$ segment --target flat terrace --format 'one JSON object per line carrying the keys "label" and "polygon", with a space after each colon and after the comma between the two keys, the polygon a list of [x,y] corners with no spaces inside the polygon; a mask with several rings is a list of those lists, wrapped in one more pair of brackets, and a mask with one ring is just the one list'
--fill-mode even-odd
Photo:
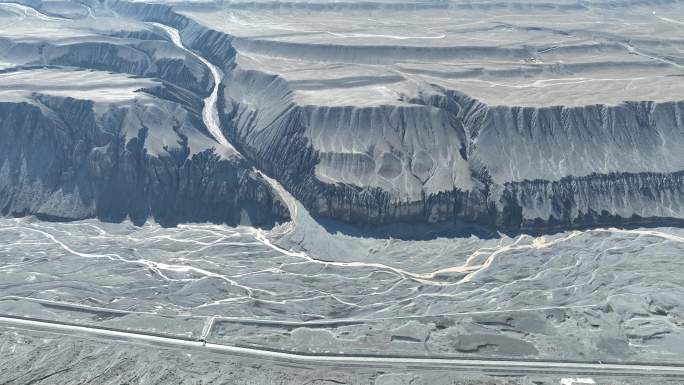
{"label": "flat terrace", "polygon": [[234,44],[239,53],[238,63],[241,67],[279,75],[289,82],[298,103],[306,105],[345,105],[362,106],[401,103],[402,95],[411,96],[433,84],[467,93],[489,104],[526,106],[616,104],[628,100],[679,101],[684,94],[684,82],[677,81],[684,73],[684,39],[679,38],[684,30],[684,8],[676,2],[666,6],[582,7],[570,8],[522,6],[501,9],[452,7],[411,10],[388,6],[371,9],[355,7],[353,3],[332,8],[300,3],[283,3],[278,6],[267,3],[255,3],[250,6],[228,3],[222,8],[193,6],[179,9],[185,14],[209,27],[235,36]]}

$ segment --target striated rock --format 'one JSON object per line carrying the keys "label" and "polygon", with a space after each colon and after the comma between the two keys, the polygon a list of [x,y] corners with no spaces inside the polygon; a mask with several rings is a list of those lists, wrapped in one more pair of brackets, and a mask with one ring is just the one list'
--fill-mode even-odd
{"label": "striated rock", "polygon": [[[681,185],[684,106],[681,86],[668,80],[681,75],[678,53],[681,41],[664,37],[669,29],[659,25],[659,36],[644,29],[616,32],[601,26],[571,28],[554,24],[559,8],[589,25],[606,13],[630,21],[635,14],[620,11],[615,2],[545,4],[485,2],[467,5],[445,2],[409,3],[335,3],[296,2],[174,6],[112,0],[97,12],[115,12],[128,20],[161,23],[177,29],[184,45],[219,67],[224,74],[219,93],[219,114],[223,132],[247,163],[275,178],[316,216],[364,224],[417,222],[468,221],[514,231],[681,220]],[[214,86],[207,71],[196,58],[174,49],[162,34],[147,25],[135,32],[109,31],[107,41],[46,45],[38,50],[31,42],[8,40],[2,47],[27,64],[67,65],[158,78],[173,85],[145,88],[148,93],[183,106],[191,122],[203,107],[199,100]],[[359,20],[358,31],[347,31],[331,21],[345,12],[396,12],[397,19],[414,29],[415,17],[406,17],[408,9],[426,16],[438,10],[459,19],[481,18],[484,10],[505,9],[512,14],[497,22],[484,20],[482,27],[457,27],[444,34],[403,31],[393,24]],[[287,34],[278,23],[254,23],[252,9],[275,11],[283,25],[300,18],[303,11],[321,14],[318,28]],[[142,141],[155,158],[154,169],[171,167],[160,159],[175,158],[159,150],[156,130],[149,129],[139,138],[129,135],[126,140]],[[550,19],[518,20],[513,16],[532,8]],[[639,1],[619,3],[639,13],[645,6]],[[679,11],[678,2],[663,2],[658,8]],[[196,131],[206,135],[206,130],[195,122]],[[221,176],[210,171],[204,178]],[[445,27],[435,20],[435,30]]]}
{"label": "striated rock", "polygon": [[[166,226],[184,222],[208,221],[233,225],[246,224],[268,227],[288,218],[287,209],[262,178],[251,171],[248,162],[239,158],[224,158],[201,131],[206,131],[195,112],[175,102],[152,98],[143,94],[129,102],[113,104],[33,93],[28,101],[0,104],[0,134],[5,139],[0,146],[0,209],[3,215],[20,215],[33,214],[46,219],[72,220],[93,217],[116,222],[128,219],[139,225],[151,218]],[[174,95],[178,98],[191,97],[171,88],[160,87],[151,91],[163,95]]]}

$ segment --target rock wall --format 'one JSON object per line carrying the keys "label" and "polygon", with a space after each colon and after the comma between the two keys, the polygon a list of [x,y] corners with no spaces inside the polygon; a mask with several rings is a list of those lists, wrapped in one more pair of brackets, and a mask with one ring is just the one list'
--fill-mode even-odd
{"label": "rock wall", "polygon": [[[36,94],[34,102],[0,103],[0,134],[4,139],[0,145],[0,209],[3,215],[20,215],[33,214],[49,219],[76,220],[95,216],[106,221],[121,221],[127,218],[139,225],[151,217],[163,225],[174,225],[180,222],[209,221],[220,223],[271,226],[276,222],[287,219],[287,210],[262,179],[250,171],[247,162],[241,159],[223,159],[211,149],[192,154],[180,126],[195,124],[198,120],[176,113],[177,118],[188,120],[168,129],[177,133],[178,147],[165,149],[156,155],[148,153],[150,129],[143,124],[130,136],[131,122],[151,111],[137,110],[131,105],[110,107],[104,112],[96,115],[94,102]],[[172,102],[158,102],[164,108]]]}
{"label": "rock wall", "polygon": [[[283,55],[322,57],[345,55],[345,48],[324,46],[297,47],[242,40],[208,28],[174,11],[170,6],[115,1],[109,5],[118,13],[138,20],[160,22],[179,29],[184,44],[219,66],[226,73],[219,94],[220,116],[224,133],[245,158],[239,166],[205,152],[183,155],[183,151],[143,154],[148,132],[142,129],[124,142],[100,138],[98,143],[78,145],[88,150],[88,162],[96,164],[97,173],[81,175],[72,188],[87,202],[105,202],[95,198],[104,194],[86,183],[86,176],[102,180],[108,190],[124,189],[126,196],[159,196],[163,199],[121,201],[112,197],[112,205],[75,205],[73,218],[96,212],[98,216],[112,218],[173,217],[169,208],[198,195],[204,197],[166,222],[220,215],[235,223],[242,206],[252,210],[257,223],[286,217],[284,210],[249,170],[248,162],[278,180],[315,215],[364,224],[383,224],[400,221],[433,222],[463,220],[516,231],[589,226],[604,223],[634,223],[683,220],[682,199],[684,160],[679,151],[684,143],[684,102],[633,101],[615,105],[525,107],[489,105],[457,91],[432,86],[428,92],[402,96],[399,104],[362,107],[338,107],[297,104],[291,85],[279,76],[241,67],[236,60],[237,50],[280,50]],[[163,43],[154,35],[151,40],[131,46],[105,46],[52,47],[42,54],[50,64],[69,64],[159,77],[191,91],[195,97],[163,88],[147,92],[184,106],[200,132],[203,128],[197,123],[198,97],[212,87],[205,69],[187,57],[183,61],[157,55],[153,48]],[[44,204],[39,210],[30,198],[13,198],[4,213],[33,212],[58,216]],[[424,54],[406,47],[390,52],[380,51],[382,59]],[[534,53],[527,49],[489,52],[497,55],[526,57]],[[209,208],[224,200],[232,200],[232,211],[219,214]],[[51,120],[23,103],[21,109],[30,109],[33,122],[15,122],[26,127],[41,119]],[[26,168],[16,159],[2,175],[6,178]],[[50,147],[60,166],[74,160]],[[467,46],[456,53],[444,48],[439,55],[467,55]],[[25,186],[33,186],[26,175],[10,183]],[[6,121],[20,119],[6,106]],[[62,183],[46,175],[54,192]],[[259,213],[258,204],[268,208]],[[116,121],[113,111],[107,119]]]}
{"label": "rock wall", "polygon": [[[229,73],[224,83],[222,119],[227,135],[246,157],[279,180],[316,215],[360,223],[381,224],[398,221],[438,222],[456,219],[470,221],[512,230],[542,230],[546,228],[589,226],[601,223],[629,223],[682,218],[680,170],[684,169],[684,158],[679,153],[683,139],[683,102],[656,103],[647,101],[629,102],[618,105],[592,105],[580,107],[540,107],[490,106],[459,92],[443,89],[431,94],[405,97],[414,107],[381,106],[359,108],[347,107],[301,106],[295,103],[289,83],[278,76],[240,68],[229,56],[219,61]],[[217,33],[211,44],[194,45],[199,52],[217,57],[219,47],[232,46],[223,52],[234,52],[233,44],[248,50],[256,43],[237,40],[226,34]],[[187,22],[191,26],[184,35],[190,43],[207,34],[192,22]],[[307,56],[333,48],[316,46]],[[164,21],[179,24],[177,15]],[[297,55],[297,51],[288,47],[289,55]]]}

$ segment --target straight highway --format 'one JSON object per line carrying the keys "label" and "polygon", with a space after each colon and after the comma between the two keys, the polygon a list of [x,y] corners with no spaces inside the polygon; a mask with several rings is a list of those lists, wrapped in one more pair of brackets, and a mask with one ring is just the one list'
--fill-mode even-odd
{"label": "straight highway", "polygon": [[550,374],[564,375],[623,376],[636,377],[643,376],[678,377],[684,378],[684,365],[629,364],[580,362],[509,360],[486,359],[471,359],[440,357],[411,357],[389,356],[302,353],[277,351],[264,348],[235,346],[211,343],[205,340],[194,340],[190,338],[90,326],[84,326],[59,322],[18,317],[4,315],[0,317],[0,325],[9,328],[23,329],[69,335],[79,337],[142,343],[156,346],[197,351],[201,350],[214,353],[299,364],[373,368],[403,368],[476,372],[501,375]]}

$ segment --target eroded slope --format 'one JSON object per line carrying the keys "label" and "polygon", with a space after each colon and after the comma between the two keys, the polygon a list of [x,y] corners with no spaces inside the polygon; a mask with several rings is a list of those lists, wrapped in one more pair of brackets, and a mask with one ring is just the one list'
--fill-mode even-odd
{"label": "eroded slope", "polygon": [[682,14],[681,3],[671,2],[651,6],[637,2],[535,3],[515,4],[488,2],[467,5],[456,2],[414,3],[255,3],[231,3],[222,7],[177,7],[180,13],[222,33],[236,51],[225,85],[224,128],[245,154],[283,182],[315,214],[361,223],[382,223],[417,220],[430,222],[463,219],[511,229],[586,225],[682,217],[681,186],[682,102],[682,40],[677,38],[682,27],[672,15]]}
{"label": "eroded slope", "polygon": [[90,9],[87,15],[52,16],[30,7],[16,4],[2,4],[6,21],[0,45],[4,69],[0,75],[1,120],[0,134],[4,138],[0,145],[0,210],[4,216],[33,214],[50,219],[79,219],[97,216],[102,220],[121,221],[127,218],[140,225],[151,217],[166,226],[188,221],[210,221],[220,223],[270,226],[287,218],[287,210],[268,184],[253,171],[249,162],[215,139],[205,122],[204,111],[215,106],[205,102],[214,86],[214,78],[201,59],[175,46],[164,31],[155,26],[114,16],[105,9]]}
{"label": "eroded slope", "polygon": [[[507,230],[563,228],[611,223],[667,221],[678,223],[682,218],[682,158],[677,150],[682,144],[684,83],[677,81],[682,75],[681,2],[672,1],[651,5],[640,2],[425,2],[263,2],[215,4],[120,2],[74,5],[65,20],[66,4],[53,13],[48,2],[24,9],[17,5],[5,7],[8,17],[30,17],[71,26],[43,40],[24,27],[6,27],[5,56],[10,64],[76,66],[156,78],[190,93],[179,101],[197,113],[200,103],[214,88],[209,63],[222,73],[216,99],[222,133],[247,162],[279,181],[316,216],[366,224],[383,224],[407,221],[433,222],[461,220],[494,226]],[[182,50],[171,43],[163,28],[177,29]],[[113,31],[111,19],[127,20],[125,31]],[[216,136],[200,124],[197,130],[210,138]],[[170,99],[166,90],[155,97]]]}

